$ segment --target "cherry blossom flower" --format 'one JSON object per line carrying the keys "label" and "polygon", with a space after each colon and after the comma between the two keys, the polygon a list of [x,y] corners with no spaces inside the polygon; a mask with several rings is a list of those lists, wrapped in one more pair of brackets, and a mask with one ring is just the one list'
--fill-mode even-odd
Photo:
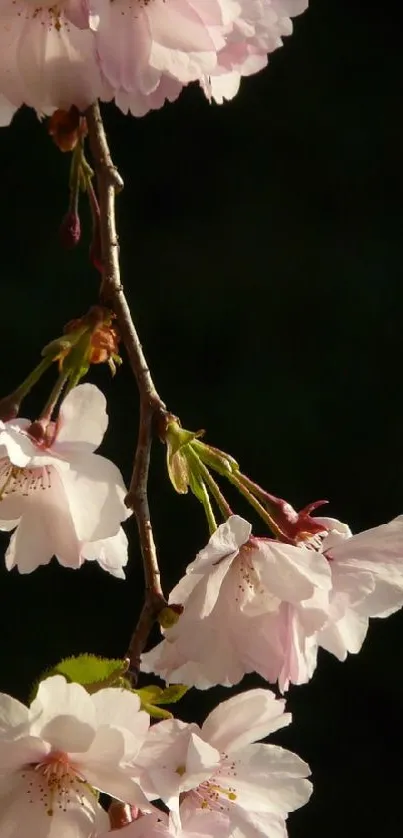
{"label": "cherry blossom flower", "polygon": [[250,525],[235,515],[215,532],[207,546],[188,567],[185,575],[171,593],[169,603],[184,605],[184,611],[174,626],[165,631],[165,639],[142,657],[142,670],[155,672],[168,681],[194,685],[202,689],[218,684],[229,686],[236,683],[248,672],[255,671],[284,691],[289,685],[307,683],[316,668],[318,648],[323,647],[341,660],[360,650],[368,629],[368,617],[387,617],[403,605],[403,517],[353,536],[348,526],[334,519],[315,517],[309,522],[302,513],[300,540],[296,529],[293,544],[250,538]]}
{"label": "cherry blossom flower", "polygon": [[225,47],[225,33],[239,10],[238,4],[231,0],[155,0],[137,3],[132,0],[104,0],[95,34],[97,52],[101,69],[106,80],[115,92],[116,100],[125,111],[128,107],[135,114],[143,113],[151,107],[159,107],[165,98],[176,98],[182,86],[194,80],[201,80],[203,76],[213,70],[217,62],[217,52]]}
{"label": "cherry blossom flower", "polygon": [[106,81],[113,90],[117,105],[125,112],[130,111],[139,117],[151,109],[161,107],[165,100],[173,101],[179,94],[183,86],[198,80],[207,96],[219,102],[233,97],[238,90],[241,76],[257,72],[267,64],[267,54],[282,45],[282,37],[292,33],[291,18],[306,9],[309,0],[195,0],[153,0],[137,3],[132,0],[104,0],[95,34],[100,67]]}
{"label": "cherry blossom flower", "polygon": [[181,823],[186,832],[186,818],[195,818],[201,811],[221,814],[228,818],[231,831],[248,838],[254,838],[258,835],[286,834],[285,823],[288,813],[307,803],[313,786],[306,778],[309,774],[309,766],[294,754],[277,746],[255,742],[290,723],[292,717],[284,712],[284,701],[276,699],[270,690],[255,689],[235,696],[217,706],[209,715],[201,728],[194,724],[189,725],[174,719],[163,721],[153,726],[135,762],[139,770],[139,781],[147,796],[159,798],[170,808],[174,824]]}
{"label": "cherry blossom flower", "polygon": [[386,618],[403,606],[403,515],[387,523],[353,535],[347,525],[330,518],[315,518],[323,525],[324,535],[319,547],[328,560],[332,575],[329,619],[323,628],[318,632],[317,643],[341,660],[345,660],[348,652],[355,653],[360,651],[368,629],[369,617]]}
{"label": "cherry blossom flower", "polygon": [[98,802],[97,789],[147,810],[147,800],[136,782],[132,779],[130,766],[147,734],[150,717],[140,709],[140,698],[129,691],[108,688],[91,695],[80,685],[66,682],[59,674],[41,682],[36,697],[29,708],[8,695],[0,694],[0,834],[6,838],[19,838],[23,835],[39,835],[43,838],[87,838],[95,832],[108,830],[108,818]]}
{"label": "cherry blossom flower", "polygon": [[119,525],[129,514],[124,502],[126,491],[121,474],[114,464],[94,452],[101,442],[108,423],[104,395],[92,384],[83,384],[73,389],[62,403],[54,440],[47,446],[36,441],[28,432],[30,421],[23,419],[0,423],[0,529],[8,531],[16,528],[6,554],[6,567],[17,566],[21,573],[29,573],[41,564],[47,564],[54,554],[62,565],[78,568],[86,558],[97,561],[110,572],[122,576],[122,568],[127,562],[127,540]]}
{"label": "cherry blossom flower", "polygon": [[268,55],[282,45],[282,38],[291,34],[293,29],[291,18],[302,13],[308,6],[308,0],[240,0],[241,11],[227,35],[225,46],[218,54],[217,65],[203,81],[202,86],[206,95],[219,103],[234,97],[238,91],[242,76],[248,76],[261,70],[267,65]]}
{"label": "cherry blossom flower", "polygon": [[2,0],[0,8],[0,93],[17,106],[26,103],[41,113],[51,114],[57,108],[69,109],[72,104],[83,110],[98,97],[111,98],[112,93],[105,86],[97,63],[94,37],[90,27],[97,24],[98,18],[92,11],[88,0],[61,0],[56,4],[50,0],[37,6],[32,0]]}
{"label": "cherry blossom flower", "polygon": [[[152,650],[142,656],[142,670],[155,672],[168,681],[194,685],[202,689],[218,684],[228,686],[239,682],[246,672],[256,671],[271,682],[279,681],[281,686],[285,684],[291,669],[293,682],[304,682],[312,673],[316,652],[311,639],[328,619],[331,572],[327,559],[309,546],[298,546],[271,540],[251,537],[251,525],[238,516],[233,516],[212,535],[208,544],[188,567],[184,576],[170,594],[169,603],[184,605],[184,610],[175,625],[165,631],[165,640]],[[290,629],[290,616],[295,618],[296,626]],[[296,653],[300,645],[304,653]]]}

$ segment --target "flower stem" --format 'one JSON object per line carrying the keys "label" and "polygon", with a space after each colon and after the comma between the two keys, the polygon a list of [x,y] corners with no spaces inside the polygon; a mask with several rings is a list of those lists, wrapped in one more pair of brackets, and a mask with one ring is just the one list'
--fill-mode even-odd
{"label": "flower stem", "polygon": [[33,387],[41,377],[44,372],[50,367],[54,360],[54,358],[51,354],[44,357],[35,368],[19,386],[14,392],[13,395],[19,402],[23,399]]}
{"label": "flower stem", "polygon": [[188,454],[188,455],[196,467],[202,479],[204,484],[206,484],[217,505],[224,520],[227,520],[233,513],[218,485],[212,476],[208,469],[194,449],[190,444]]}
{"label": "flower stem", "polygon": [[284,540],[283,534],[281,530],[268,512],[244,483],[242,479],[243,475],[240,474],[228,473],[227,478],[238,490],[244,497],[268,526],[277,539]]}
{"label": "flower stem", "polygon": [[68,378],[68,374],[62,371],[59,375],[44,407],[41,413],[40,418],[42,420],[51,420],[53,411],[58,400],[64,388]]}

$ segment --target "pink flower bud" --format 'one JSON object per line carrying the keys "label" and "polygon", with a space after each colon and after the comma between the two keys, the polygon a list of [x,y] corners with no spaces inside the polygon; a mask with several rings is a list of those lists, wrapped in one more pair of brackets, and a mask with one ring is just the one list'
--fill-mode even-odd
{"label": "pink flower bud", "polygon": [[76,246],[80,240],[81,234],[81,228],[80,219],[76,210],[69,210],[64,217],[59,229],[59,238],[60,242],[65,249],[70,249]]}
{"label": "pink flower bud", "polygon": [[17,417],[20,407],[20,403],[18,399],[12,394],[0,400],[0,420],[6,422],[11,420]]}

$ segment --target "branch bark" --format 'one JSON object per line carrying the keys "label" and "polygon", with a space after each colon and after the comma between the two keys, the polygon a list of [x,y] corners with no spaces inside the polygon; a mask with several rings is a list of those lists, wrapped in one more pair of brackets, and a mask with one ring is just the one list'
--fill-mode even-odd
{"label": "branch bark", "polygon": [[159,568],[150,515],[147,490],[150,456],[154,424],[166,415],[166,408],[155,387],[131,314],[120,278],[118,234],[116,228],[115,205],[116,193],[123,189],[123,182],[112,160],[98,103],[94,103],[86,112],[89,141],[97,180],[100,211],[100,234],[102,251],[103,275],[100,294],[103,302],[110,306],[115,313],[118,326],[139,390],[140,404],[139,431],[130,486],[126,501],[127,506],[133,509],[138,528],[145,578],[145,599],[138,623],[131,638],[127,655],[130,660],[130,672],[134,680],[137,679],[141,655],[152,627],[159,613],[166,604],[161,585]]}

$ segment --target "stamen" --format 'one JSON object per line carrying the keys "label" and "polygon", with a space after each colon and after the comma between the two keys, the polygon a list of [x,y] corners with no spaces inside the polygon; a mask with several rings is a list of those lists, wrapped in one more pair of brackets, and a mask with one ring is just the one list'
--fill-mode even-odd
{"label": "stamen", "polygon": [[221,785],[219,781],[221,770],[225,769],[226,779],[228,775],[237,777],[236,762],[230,760],[226,754],[222,754],[222,763],[212,778],[202,783],[195,789],[188,793],[193,798],[195,803],[203,809],[208,809],[221,812],[229,811],[232,803],[237,800],[237,793],[235,787]]}
{"label": "stamen", "polygon": [[48,816],[54,815],[56,808],[63,812],[67,811],[70,805],[78,804],[85,807],[85,791],[93,791],[69,760],[68,754],[61,752],[53,752],[40,763],[30,765],[22,772],[21,777],[26,780],[26,792],[30,802],[42,802]]}
{"label": "stamen", "polygon": [[7,457],[0,460],[0,501],[9,495],[18,495],[27,496],[39,490],[44,491],[51,488],[51,469],[49,466],[30,468],[21,468],[12,465]]}

